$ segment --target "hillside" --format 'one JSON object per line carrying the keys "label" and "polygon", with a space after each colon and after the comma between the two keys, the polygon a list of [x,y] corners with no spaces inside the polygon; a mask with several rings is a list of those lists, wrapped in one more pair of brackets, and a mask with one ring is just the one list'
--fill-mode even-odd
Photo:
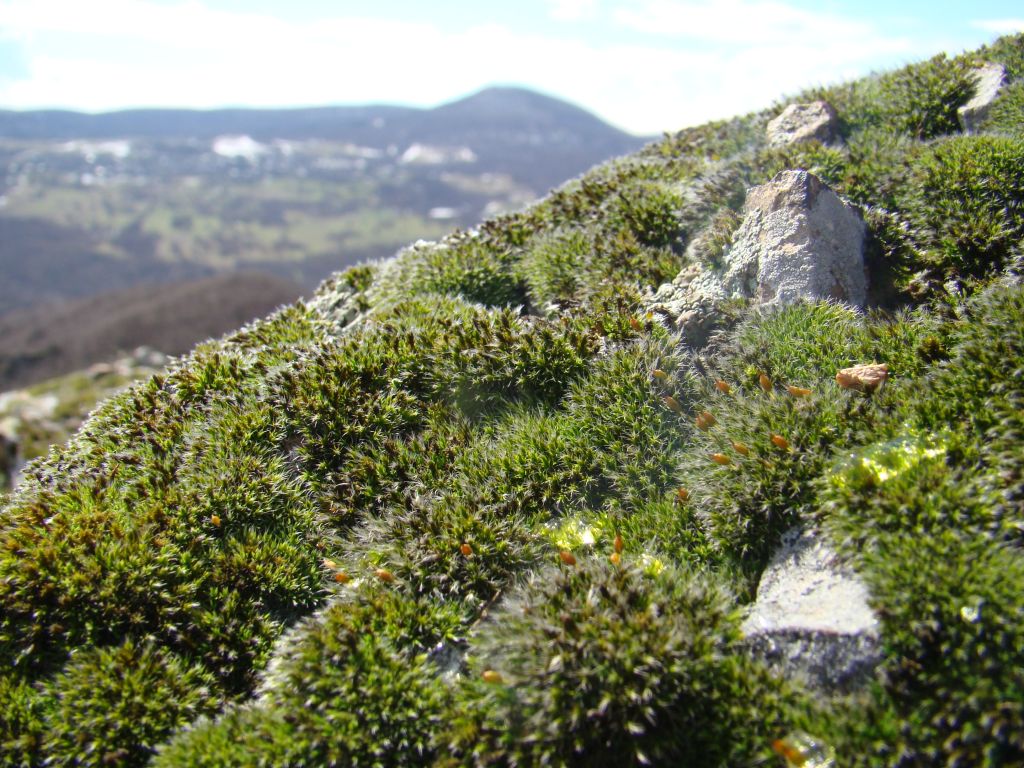
{"label": "hillside", "polygon": [[301,286],[286,280],[265,275],[241,273],[159,285],[143,285],[79,300],[46,305],[0,316],[0,392],[34,383],[80,369],[142,346],[152,347],[168,355],[183,355],[198,343],[221,335],[296,299],[302,292]]}
{"label": "hillside", "polygon": [[312,296],[193,351],[187,358],[101,405],[70,442],[32,465],[0,514],[0,755],[10,765],[235,766],[1007,766],[1024,764],[1024,220],[1024,35],[954,58],[940,56],[890,73],[797,95],[764,112],[685,130],[591,171],[527,209],[334,275]]}
{"label": "hillside", "polygon": [[237,271],[260,271],[300,282],[310,290],[337,268],[387,256],[414,239],[439,237],[456,226],[470,227],[497,213],[521,208],[564,181],[607,159],[640,148],[644,142],[565,102],[520,88],[491,88],[431,110],[381,106],[275,110],[140,110],[103,114],[0,111],[0,314],[55,300],[82,298],[147,282],[193,279]]}
{"label": "hillside", "polygon": [[381,105],[287,109],[231,109],[205,110],[142,109],[93,114],[64,111],[22,111],[0,110],[0,138],[56,141],[138,139],[170,141],[211,140],[224,135],[247,135],[259,142],[324,140],[383,150],[393,145],[403,150],[415,142],[467,148],[484,156],[488,171],[511,174],[517,181],[533,184],[541,193],[595,163],[594,154],[603,159],[637,149],[641,140],[603,122],[589,112],[561,100],[526,89],[514,87],[492,87],[431,109]]}

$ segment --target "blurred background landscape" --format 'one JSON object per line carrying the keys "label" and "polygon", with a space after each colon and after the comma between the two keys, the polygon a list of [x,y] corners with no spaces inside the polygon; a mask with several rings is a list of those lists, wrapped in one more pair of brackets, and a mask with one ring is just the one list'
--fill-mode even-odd
{"label": "blurred background landscape", "polygon": [[341,8],[324,0],[301,0],[284,6],[273,0],[0,0],[0,487],[11,470],[71,434],[96,401],[193,348],[305,295],[330,273],[527,205],[598,163],[632,151],[665,132],[767,106],[782,93],[856,77],[943,49],[954,53],[1024,27],[1019,8],[1008,0],[988,0],[939,12],[921,0],[900,4],[749,0],[526,0],[511,7],[488,7],[463,0],[424,4],[398,0]]}
{"label": "blurred background landscape", "polygon": [[307,293],[334,270],[390,254],[403,245],[521,208],[559,183],[606,159],[635,150],[644,142],[567,103],[521,88],[491,88],[431,110],[387,106],[278,110],[137,110],[95,115],[63,111],[0,111],[0,298],[0,390],[32,384],[143,344],[174,355]]}

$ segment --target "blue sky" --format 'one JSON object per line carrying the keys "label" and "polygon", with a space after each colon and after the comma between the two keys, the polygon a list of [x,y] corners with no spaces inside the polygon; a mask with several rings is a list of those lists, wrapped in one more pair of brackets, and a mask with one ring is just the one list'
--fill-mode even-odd
{"label": "blue sky", "polygon": [[972,2],[781,0],[520,0],[516,2],[381,0],[371,3],[339,0],[0,0],[0,108],[60,107],[96,111],[139,106],[209,107],[389,103],[432,106],[492,84],[519,84],[571,100],[627,131],[654,134],[758,108],[807,86],[830,83],[926,57],[940,51],[959,52],[1013,31],[1024,31],[1024,5],[1018,0],[976,0]]}

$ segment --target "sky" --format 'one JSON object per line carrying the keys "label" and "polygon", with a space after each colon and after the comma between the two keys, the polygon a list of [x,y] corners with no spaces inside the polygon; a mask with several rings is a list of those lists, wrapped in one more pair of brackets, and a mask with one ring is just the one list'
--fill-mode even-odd
{"label": "sky", "polygon": [[764,107],[807,87],[833,83],[925,58],[943,51],[955,54],[1024,28],[1024,4],[1017,0],[854,0],[519,0],[515,3],[479,0],[287,0],[0,0],[0,109],[61,108],[98,111],[137,107],[274,107],[388,103],[427,107],[450,101],[490,85],[521,85],[576,103],[624,130],[648,136]]}

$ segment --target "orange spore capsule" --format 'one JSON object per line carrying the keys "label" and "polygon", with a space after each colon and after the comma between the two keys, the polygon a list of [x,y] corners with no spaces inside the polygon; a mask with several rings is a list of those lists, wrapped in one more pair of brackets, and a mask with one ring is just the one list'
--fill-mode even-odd
{"label": "orange spore capsule", "polygon": [[465,542],[461,544],[460,549],[461,553],[466,557],[471,557],[473,553],[472,546]]}
{"label": "orange spore capsule", "polygon": [[771,745],[772,750],[779,756],[791,763],[803,756],[783,739],[774,739]]}
{"label": "orange spore capsule", "polygon": [[639,320],[634,317],[630,317],[629,323],[633,330],[637,331],[641,331],[643,327]]}
{"label": "orange spore capsule", "polygon": [[654,378],[660,381],[664,381],[668,378],[668,374],[664,370],[655,368],[652,373]]}
{"label": "orange spore capsule", "polygon": [[387,569],[380,568],[375,570],[375,576],[382,581],[389,583],[396,581],[394,575]]}
{"label": "orange spore capsule", "polygon": [[498,672],[489,668],[482,673],[482,677],[485,682],[493,684],[499,684],[503,682],[503,676]]}
{"label": "orange spore capsule", "polygon": [[711,460],[718,464],[724,466],[733,463],[729,456],[721,453],[714,453],[710,455]]}
{"label": "orange spore capsule", "polygon": [[812,391],[809,389],[790,385],[786,387],[789,394],[795,397],[801,398],[810,395]]}
{"label": "orange spore capsule", "polygon": [[679,487],[676,493],[678,501],[685,503],[690,498],[690,492],[685,488]]}
{"label": "orange spore capsule", "polygon": [[772,383],[769,377],[765,374],[761,373],[758,378],[759,384],[763,391],[767,393],[772,391]]}
{"label": "orange spore capsule", "polygon": [[790,446],[788,440],[780,435],[776,434],[772,434],[770,439],[773,445],[782,450],[788,450]]}
{"label": "orange spore capsule", "polygon": [[330,559],[323,559],[323,566],[328,569],[334,570],[338,567],[336,562]]}
{"label": "orange spore capsule", "polygon": [[562,563],[566,565],[572,566],[576,565],[577,561],[574,555],[570,552],[563,550],[559,554]]}
{"label": "orange spore capsule", "polygon": [[729,384],[723,380],[720,379],[715,381],[715,387],[721,392],[725,394],[729,394],[731,392],[731,388]]}
{"label": "orange spore capsule", "polygon": [[221,527],[221,519],[219,515],[213,514],[210,518],[210,523],[215,527]]}
{"label": "orange spore capsule", "polygon": [[621,564],[621,554],[618,552],[613,552],[610,556],[611,563],[617,566]]}
{"label": "orange spore capsule", "polygon": [[749,449],[744,443],[740,442],[733,442],[732,445],[734,449],[739,453],[744,456],[749,456]]}
{"label": "orange spore capsule", "polygon": [[334,582],[342,584],[346,583],[350,580],[348,576],[344,571],[339,571],[334,574]]}
{"label": "orange spore capsule", "polygon": [[702,411],[696,418],[696,426],[703,431],[707,430],[717,422],[715,418],[709,411]]}
{"label": "orange spore capsule", "polygon": [[615,553],[621,553],[624,547],[624,543],[621,535],[616,534],[613,545]]}
{"label": "orange spore capsule", "polygon": [[664,402],[669,409],[677,413],[681,413],[683,409],[680,403],[671,395],[666,395],[663,399]]}

